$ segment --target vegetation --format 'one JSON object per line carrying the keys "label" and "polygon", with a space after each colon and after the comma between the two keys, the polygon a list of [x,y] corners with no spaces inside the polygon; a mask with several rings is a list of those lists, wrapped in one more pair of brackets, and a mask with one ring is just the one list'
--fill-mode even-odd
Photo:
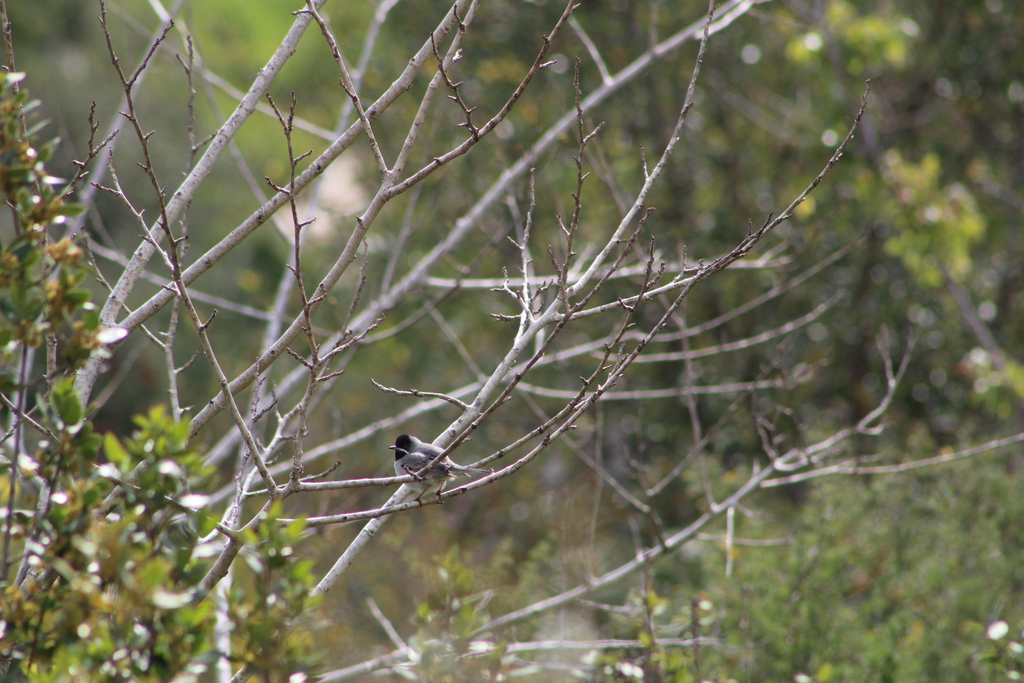
{"label": "vegetation", "polygon": [[[5,681],[591,680],[596,681],[1016,681],[1024,670],[1023,496],[1024,366],[1021,211],[1024,8],[1006,0],[911,6],[888,2],[731,0],[709,7],[617,2],[329,1],[180,3],[44,0],[3,6],[7,68],[0,89],[0,419],[0,671]],[[391,445],[399,433],[417,434],[491,475],[454,481],[437,497],[414,475],[393,477]]]}

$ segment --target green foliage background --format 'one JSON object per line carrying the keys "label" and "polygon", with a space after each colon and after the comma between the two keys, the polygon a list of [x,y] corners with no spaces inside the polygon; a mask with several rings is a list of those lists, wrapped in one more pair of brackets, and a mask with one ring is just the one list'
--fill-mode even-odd
{"label": "green foliage background", "polygon": [[[695,348],[743,339],[793,320],[835,295],[840,303],[781,345],[700,360],[697,383],[754,381],[770,362],[817,367],[810,382],[757,394],[709,444],[709,480],[722,495],[764,457],[754,417],[769,416],[781,449],[812,441],[860,419],[876,405],[886,389],[875,341],[883,325],[898,353],[913,334],[920,338],[881,437],[857,439],[846,452],[900,463],[957,450],[1024,430],[1024,230],[1024,52],[1024,5],[1013,0],[920,3],[777,0],[763,4],[711,40],[682,147],[648,205],[655,207],[648,229],[666,254],[717,255],[805,187],[844,135],[870,78],[869,111],[848,154],[777,238],[788,260],[776,270],[739,270],[700,287],[686,304],[688,325],[710,320],[852,243],[850,254],[777,302],[690,341]],[[1020,663],[985,630],[996,619],[1011,624],[1010,641],[1024,628],[1024,491],[1020,445],[958,463],[899,475],[827,478],[759,493],[756,512],[736,515],[739,537],[785,541],[773,546],[737,546],[728,578],[722,540],[703,540],[650,567],[646,576],[593,599],[629,608],[618,613],[572,608],[557,616],[583,637],[637,638],[651,645],[574,664],[592,680],[630,680],[633,662],[655,680],[963,681],[995,681]],[[486,618],[523,606],[632,557],[635,536],[653,543],[658,531],[607,492],[567,447],[559,447],[535,467],[476,496],[394,519],[317,612],[305,643],[327,669],[393,649],[366,606],[371,597],[404,636],[426,648],[420,664],[405,673],[423,680],[477,680],[509,671],[500,656],[454,660]],[[69,176],[84,147],[89,101],[96,101],[99,122],[111,120],[120,101],[91,2],[41,0],[8,4],[19,65],[54,134],[63,137],[50,171]],[[411,265],[531,140],[572,105],[572,60],[579,56],[584,93],[601,80],[583,45],[567,32],[556,45],[557,61],[518,105],[502,135],[424,184],[402,261]],[[591,116],[607,123],[591,163],[597,171],[584,189],[584,238],[617,221],[616,190],[626,195],[642,181],[639,146],[652,158],[670,132],[697,50],[692,44],[650,70]],[[352,362],[345,383],[317,410],[307,442],[315,445],[394,411],[392,398],[369,389],[367,378],[400,387],[458,387],[474,378],[434,326],[375,345]],[[633,488],[662,477],[695,440],[683,400],[604,404],[579,424],[584,449],[601,442],[608,468]],[[506,0],[482,3],[458,74],[483,112],[494,112],[521,76],[561,5]],[[244,87],[281,39],[296,8],[273,0],[188,3],[183,14],[206,66],[237,87]],[[614,73],[646,46],[653,26],[662,37],[702,16],[702,4],[584,1],[577,15]],[[188,84],[171,52],[158,56],[141,103],[163,177],[178,178],[187,163]],[[262,310],[272,298],[290,249],[286,239],[270,228],[200,283],[203,288]],[[280,103],[294,90],[302,118],[329,130],[343,98],[321,37],[311,30],[271,91]],[[98,429],[129,438],[133,414],[163,401],[162,360],[143,338],[126,343],[110,363],[133,370],[93,420]],[[225,163],[190,208],[190,249],[200,254],[257,205],[235,169]],[[436,2],[409,0],[388,21],[363,87],[374,94],[387,87],[438,16]],[[458,291],[438,307],[484,365],[502,353],[506,338],[489,332],[490,312],[513,313],[501,296]],[[559,243],[552,215],[571,210],[574,144],[568,139],[538,163],[538,244]],[[237,143],[257,174],[282,183],[284,142],[276,121],[262,116],[243,129]],[[260,342],[253,321],[226,311],[211,330],[231,374],[251,362]],[[658,501],[658,514],[667,528],[682,527],[706,509],[700,476],[685,474]],[[142,0],[118,3],[116,47],[127,64],[140,59],[155,20]],[[302,570],[292,587],[322,575],[356,531],[344,526],[319,533],[301,544]],[[345,54],[356,56],[373,7],[365,2],[328,2],[327,9]],[[481,453],[533,427],[535,407],[519,399],[471,442]],[[368,241],[368,272],[381,272],[410,200],[403,196],[388,209]],[[389,433],[340,457],[340,477],[386,474]],[[100,193],[90,235],[102,227],[113,241],[135,238],[137,227],[116,202]],[[371,493],[327,495],[285,511],[288,516],[365,508],[384,499]],[[626,387],[677,387],[687,369],[679,364],[635,367]],[[951,292],[961,287],[1006,356],[1001,369],[982,345]],[[211,132],[235,101],[216,89],[214,100],[196,99],[197,138]],[[217,390],[210,375],[197,367],[183,375],[190,402],[200,406]],[[454,257],[468,264],[491,242],[487,231],[508,218],[494,213]],[[381,120],[378,137],[392,141],[416,112],[410,98]],[[698,633],[720,641],[701,650],[660,648],[651,639]],[[734,397],[705,396],[698,405],[705,431],[726,413]],[[497,278],[516,250],[505,241],[472,276]],[[352,276],[318,324],[340,326],[356,283]],[[554,617],[524,623],[504,637],[541,639],[557,631]],[[454,104],[430,132],[439,143],[461,139]],[[401,431],[435,435],[452,415],[420,417]],[[431,294],[427,292],[395,309],[386,326],[412,315]],[[580,372],[560,367],[546,385],[572,390]],[[300,133],[296,147],[322,152],[324,140]],[[123,177],[128,192],[147,202],[142,178]],[[314,248],[304,264],[312,275],[325,268]],[[122,144],[116,156],[127,167],[138,150]],[[243,599],[266,605],[257,581]],[[219,435],[228,422],[219,418],[207,432]],[[541,411],[558,402],[537,397]],[[108,278],[116,267],[97,262]]]}

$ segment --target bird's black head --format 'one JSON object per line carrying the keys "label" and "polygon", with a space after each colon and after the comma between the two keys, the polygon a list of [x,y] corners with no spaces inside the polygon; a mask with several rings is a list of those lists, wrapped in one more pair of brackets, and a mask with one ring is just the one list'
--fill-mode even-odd
{"label": "bird's black head", "polygon": [[412,449],[413,443],[412,437],[406,434],[398,436],[394,445],[389,447],[392,450],[396,450],[396,459],[403,456]]}

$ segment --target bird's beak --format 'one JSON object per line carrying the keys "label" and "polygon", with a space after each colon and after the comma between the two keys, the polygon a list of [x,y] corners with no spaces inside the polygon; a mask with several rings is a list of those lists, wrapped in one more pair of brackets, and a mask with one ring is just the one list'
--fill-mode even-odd
{"label": "bird's beak", "polygon": [[392,445],[388,447],[390,450],[394,450],[397,449],[397,445]]}

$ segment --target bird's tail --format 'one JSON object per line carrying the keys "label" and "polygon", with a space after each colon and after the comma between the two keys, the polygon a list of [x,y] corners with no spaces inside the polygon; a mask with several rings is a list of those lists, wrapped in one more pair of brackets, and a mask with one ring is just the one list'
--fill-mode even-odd
{"label": "bird's tail", "polygon": [[457,465],[451,468],[453,471],[459,474],[489,474],[493,473],[493,470],[467,467]]}

